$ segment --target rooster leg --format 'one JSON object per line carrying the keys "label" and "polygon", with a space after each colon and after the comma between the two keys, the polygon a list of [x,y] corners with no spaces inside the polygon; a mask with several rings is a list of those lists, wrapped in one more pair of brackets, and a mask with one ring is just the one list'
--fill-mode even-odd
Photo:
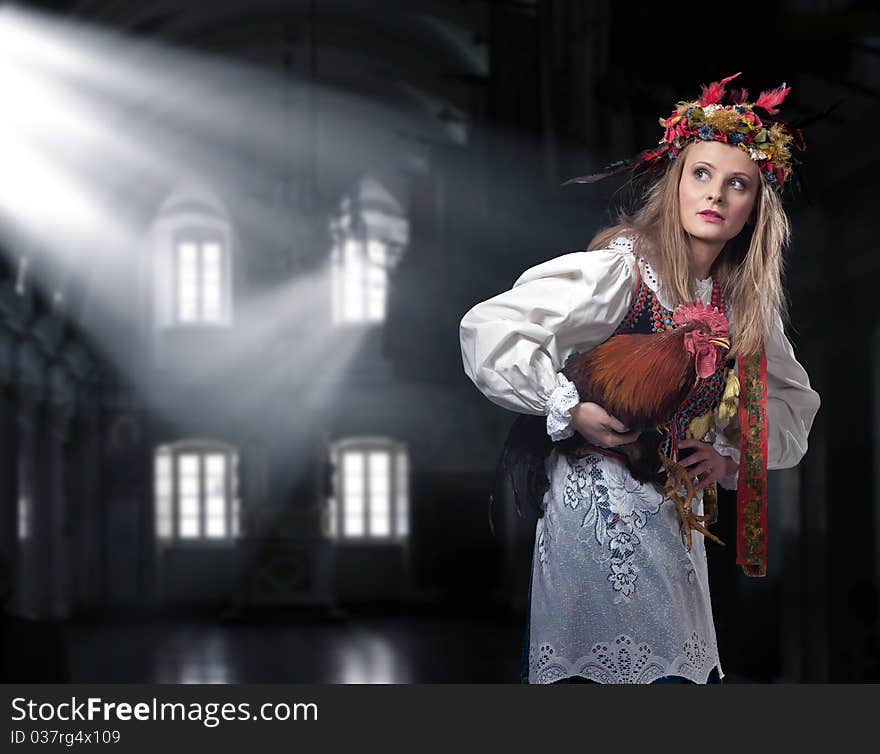
{"label": "rooster leg", "polygon": [[[663,467],[668,471],[668,478],[665,486],[667,495],[676,506],[681,518],[687,541],[687,550],[690,551],[692,546],[692,529],[697,530],[705,536],[719,544],[725,545],[720,539],[709,531],[703,524],[709,520],[710,516],[706,515],[698,515],[693,512],[692,505],[696,495],[689,471],[680,464],[672,461],[661,452],[659,454]],[[683,486],[685,491],[684,496],[680,495],[679,491]]]}
{"label": "rooster leg", "polygon": [[691,528],[695,529],[700,532],[706,537],[723,546],[726,544],[723,541],[711,532],[698,520],[706,518],[702,516],[694,516],[691,513],[692,517],[690,524]]}

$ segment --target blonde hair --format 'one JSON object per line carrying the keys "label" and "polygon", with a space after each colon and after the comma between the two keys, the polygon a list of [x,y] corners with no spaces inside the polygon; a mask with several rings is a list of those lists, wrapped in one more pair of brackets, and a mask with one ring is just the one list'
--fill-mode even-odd
{"label": "blonde hair", "polygon": [[[790,240],[790,224],[775,190],[762,179],[752,214],[754,224],[747,223],[739,235],[727,242],[713,264],[711,274],[720,286],[731,316],[731,358],[757,352],[775,314],[787,320],[787,303],[782,285],[783,267],[783,249]],[[621,210],[616,224],[597,233],[588,246],[589,251],[605,248],[616,236],[635,236],[634,253],[647,260],[662,281],[666,302],[673,307],[696,299],[695,278],[690,269],[687,235],[680,221],[678,188],[685,162],[686,147],[647,191],[641,207],[630,215]]]}

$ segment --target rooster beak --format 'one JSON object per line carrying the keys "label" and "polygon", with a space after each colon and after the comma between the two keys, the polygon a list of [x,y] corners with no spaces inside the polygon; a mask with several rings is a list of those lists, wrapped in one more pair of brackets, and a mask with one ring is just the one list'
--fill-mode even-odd
{"label": "rooster beak", "polygon": [[709,340],[709,344],[710,343],[726,350],[730,350],[730,339],[726,337],[717,337]]}

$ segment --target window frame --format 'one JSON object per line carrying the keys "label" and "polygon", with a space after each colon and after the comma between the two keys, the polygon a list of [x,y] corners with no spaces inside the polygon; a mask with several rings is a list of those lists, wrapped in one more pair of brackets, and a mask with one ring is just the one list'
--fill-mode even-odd
{"label": "window frame", "polygon": [[[379,181],[373,188],[369,188],[370,181],[363,179],[354,194],[343,196],[336,213],[330,220],[329,229],[332,245],[330,251],[330,297],[331,301],[330,322],[334,327],[349,328],[369,328],[383,325],[387,320],[392,271],[401,260],[409,240],[409,222],[395,200]],[[356,289],[361,304],[356,318],[346,317],[352,297],[348,295],[350,287]],[[356,255],[360,268],[357,280],[351,280],[348,259]],[[376,193],[377,189],[380,196],[363,195]],[[380,310],[374,317],[374,309]]]}
{"label": "window frame", "polygon": [[[244,534],[242,524],[242,510],[238,476],[239,452],[235,447],[219,441],[200,439],[190,439],[156,446],[153,453],[152,495],[153,505],[153,534],[156,545],[163,548],[176,547],[233,547]],[[198,509],[199,534],[194,537],[183,537],[180,533],[181,514],[179,458],[186,455],[196,455],[198,459],[199,490]],[[224,517],[226,533],[223,537],[207,536],[208,520],[206,458],[212,455],[223,455],[225,459],[224,492]],[[170,535],[160,534],[160,518],[164,515],[160,508],[160,497],[158,487],[159,472],[158,465],[163,455],[169,459],[170,477],[170,488],[168,506],[168,517],[170,521]]]}
{"label": "window frame", "polygon": [[[327,509],[327,524],[323,527],[324,535],[338,545],[346,546],[407,545],[410,537],[410,468],[409,453],[405,444],[388,437],[365,436],[341,438],[330,445],[330,459],[332,467],[332,480]],[[389,472],[388,513],[389,535],[370,535],[371,506],[369,462],[364,462],[364,474],[362,490],[364,499],[363,514],[363,535],[344,535],[344,523],[346,516],[346,490],[342,458],[347,453],[357,453],[367,459],[370,452],[386,452],[389,457]]]}
{"label": "window frame", "polygon": [[[215,327],[227,327],[231,322],[230,262],[227,238],[219,229],[210,226],[193,224],[176,228],[172,234],[171,245],[172,290],[171,311],[171,326],[177,329]],[[191,243],[196,246],[196,319],[184,320],[181,316],[181,245]],[[216,244],[219,249],[219,316],[215,319],[205,319],[204,312],[205,289],[203,277],[204,263],[204,247],[208,244]]]}
{"label": "window frame", "polygon": [[[337,327],[370,327],[384,324],[387,320],[387,310],[389,290],[389,273],[392,256],[389,244],[383,239],[353,234],[341,236],[335,240],[331,254],[332,324]],[[351,299],[349,286],[357,288],[360,305],[357,317],[348,317],[348,303]],[[349,280],[354,274],[349,265],[349,248],[354,249],[353,254],[360,258],[357,279]],[[380,314],[373,316],[373,305],[378,297]],[[372,271],[379,271],[381,280],[371,280]],[[380,249],[377,255],[370,249]]]}

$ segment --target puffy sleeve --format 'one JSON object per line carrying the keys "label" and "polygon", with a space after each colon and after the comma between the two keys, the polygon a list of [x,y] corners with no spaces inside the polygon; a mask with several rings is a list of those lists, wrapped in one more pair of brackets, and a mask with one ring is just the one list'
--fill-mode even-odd
{"label": "puffy sleeve", "polygon": [[807,451],[809,431],[820,406],[820,396],[810,386],[808,375],[795,357],[792,345],[785,336],[782,322],[777,313],[771,325],[770,332],[765,341],[765,349],[767,361],[767,415],[768,437],[768,468],[773,469],[789,468],[798,464]]}
{"label": "puffy sleeve", "polygon": [[619,248],[567,254],[538,265],[526,271],[515,283],[512,289],[474,306],[461,321],[460,338],[464,370],[480,391],[493,402],[512,411],[530,414],[553,414],[553,404],[561,397],[566,405],[577,399],[573,386],[558,373],[571,353],[587,351],[610,337],[627,312],[635,286],[634,255]]}
{"label": "puffy sleeve", "polygon": [[[808,446],[808,436],[814,419],[820,406],[820,396],[810,386],[808,375],[795,357],[793,348],[785,334],[781,319],[777,313],[771,323],[770,331],[765,340],[765,350],[767,361],[767,409],[768,469],[783,469],[797,465],[806,453]],[[720,454],[732,457],[739,463],[740,459],[739,444],[740,434],[736,415],[725,428],[716,424],[715,448]],[[737,489],[738,472],[719,480],[720,485],[728,489]]]}
{"label": "puffy sleeve", "polygon": [[716,431],[713,444],[714,448],[720,455],[732,457],[737,464],[737,468],[732,474],[719,478],[718,482],[721,487],[730,490],[736,490],[738,485],[738,469],[740,461],[739,435],[735,417],[724,428],[716,423]]}

